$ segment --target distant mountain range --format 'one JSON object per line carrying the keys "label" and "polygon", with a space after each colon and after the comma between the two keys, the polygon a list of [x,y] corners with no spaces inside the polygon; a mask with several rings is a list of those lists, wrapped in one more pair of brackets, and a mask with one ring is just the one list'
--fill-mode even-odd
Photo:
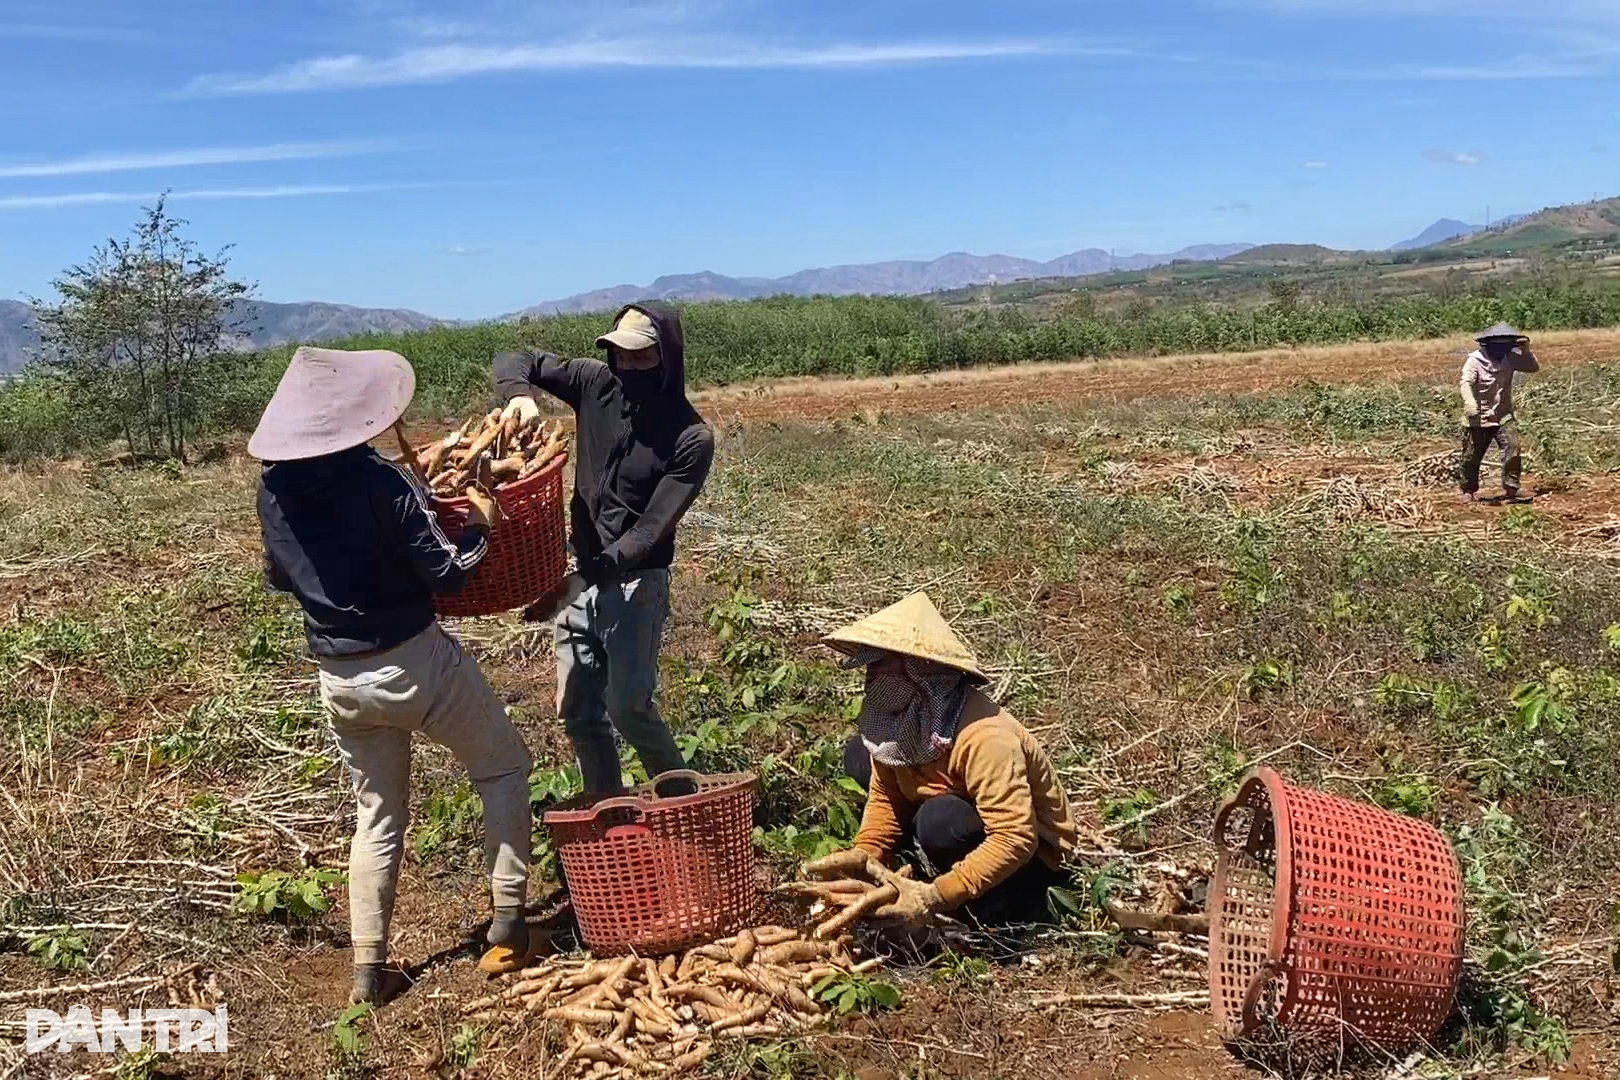
{"label": "distant mountain range", "polygon": [[1132,254],[1116,256],[1101,249],[1085,249],[1044,262],[1002,255],[977,256],[957,251],[930,261],[891,261],[810,269],[778,278],[735,278],[711,272],[663,276],[646,286],[621,285],[536,304],[514,314],[535,317],[565,313],[610,311],[641,298],[690,301],[750,299],[774,295],[916,295],[980,285],[1039,278],[1084,276],[1101,273],[1147,269],[1177,261],[1216,261],[1246,251],[1251,244],[1209,244],[1186,248],[1170,254]]}
{"label": "distant mountain range", "polygon": [[[230,321],[235,330],[227,339],[232,348],[247,351],[290,342],[315,343],[338,340],[366,333],[389,333],[423,330],[446,322],[415,311],[400,309],[374,309],[319,302],[285,303],[249,301],[237,304]],[[0,376],[24,365],[38,349],[40,343],[29,304],[18,301],[0,300]]]}
{"label": "distant mountain range", "polygon": [[[919,294],[966,286],[1053,276],[1081,276],[1118,270],[1140,270],[1180,260],[1213,261],[1246,251],[1250,244],[1198,245],[1167,255],[1133,254],[1116,257],[1100,249],[1087,249],[1044,262],[999,255],[981,256],[956,252],[931,261],[896,261],[805,270],[780,278],[735,278],[710,272],[661,277],[648,286],[623,285],[535,305],[502,318],[614,310],[634,300],[661,299],[687,301],[747,299],[784,293],[796,295]],[[370,333],[389,333],[424,329],[451,322],[406,309],[373,309],[326,303],[278,303],[251,301],[243,304],[234,320],[240,331],[230,339],[234,348],[249,350],[293,342],[320,343]],[[39,346],[30,309],[25,303],[0,300],[0,374],[21,367]]]}
{"label": "distant mountain range", "polygon": [[[681,301],[738,300],[774,295],[924,294],[1039,278],[1079,278],[1116,271],[1140,271],[1177,262],[1240,261],[1274,263],[1280,267],[1346,256],[1329,248],[1306,244],[1204,244],[1167,254],[1115,254],[1093,247],[1045,262],[1001,255],[978,256],[957,252],[927,261],[902,260],[807,269],[779,278],[735,278],[711,272],[663,276],[646,286],[622,285],[540,303],[500,318],[613,310],[634,300],[658,298]],[[295,342],[320,343],[371,333],[396,333],[447,325],[451,322],[405,309],[373,309],[326,303],[278,303],[252,301],[243,303],[232,347],[248,350]],[[1394,252],[1445,245],[1463,250],[1489,240],[1533,248],[1585,237],[1620,235],[1620,200],[1608,200],[1503,218],[1492,226],[1486,239],[1484,227],[1444,218],[1418,235],[1393,245]],[[39,341],[28,304],[0,299],[0,375],[22,366],[38,349]]]}
{"label": "distant mountain range", "polygon": [[1509,227],[1526,219],[1529,215],[1508,215],[1489,226],[1472,224],[1449,218],[1442,218],[1416,236],[1392,245],[1390,250],[1399,252],[1429,247],[1484,232],[1489,229]]}
{"label": "distant mountain range", "polygon": [[243,349],[256,349],[289,342],[317,342],[337,340],[363,333],[393,333],[421,330],[444,324],[444,320],[406,309],[375,309],[320,302],[296,303],[277,303],[248,300],[232,317],[240,331],[234,344]]}

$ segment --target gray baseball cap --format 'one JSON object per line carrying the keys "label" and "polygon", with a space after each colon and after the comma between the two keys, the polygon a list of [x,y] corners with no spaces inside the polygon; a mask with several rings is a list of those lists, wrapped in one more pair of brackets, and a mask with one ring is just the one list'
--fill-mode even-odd
{"label": "gray baseball cap", "polygon": [[615,346],[622,350],[634,351],[654,346],[658,343],[657,325],[643,312],[633,307],[624,312],[610,332],[597,338],[595,344],[599,347]]}

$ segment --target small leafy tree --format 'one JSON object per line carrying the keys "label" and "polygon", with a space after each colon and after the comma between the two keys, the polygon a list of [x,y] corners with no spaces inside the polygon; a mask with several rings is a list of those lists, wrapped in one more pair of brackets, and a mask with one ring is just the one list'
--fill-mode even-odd
{"label": "small leafy tree", "polygon": [[145,209],[127,240],[109,239],[95,249],[87,261],[67,269],[52,282],[57,301],[32,300],[47,366],[63,378],[80,424],[109,438],[122,436],[132,451],[183,459],[188,441],[195,439],[208,402],[225,371],[225,338],[253,287],[229,277],[226,252],[207,256],[179,232],[186,222],[170,215],[162,198]]}

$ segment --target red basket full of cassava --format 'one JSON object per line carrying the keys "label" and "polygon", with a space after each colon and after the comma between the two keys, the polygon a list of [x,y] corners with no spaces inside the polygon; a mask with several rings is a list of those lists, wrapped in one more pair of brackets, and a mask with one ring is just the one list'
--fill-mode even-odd
{"label": "red basket full of cassava", "polygon": [[[666,773],[618,798],[579,796],[544,813],[542,820],[557,849],[582,937],[592,953],[601,956],[626,953],[663,954],[706,943],[750,925],[760,901],[751,836],[756,779],[752,774],[705,775],[683,770]],[[688,780],[696,792],[665,797],[658,794],[676,780]]]}
{"label": "red basket full of cassava", "polygon": [[490,534],[488,549],[480,566],[459,593],[435,598],[440,616],[459,617],[490,615],[528,606],[558,586],[566,573],[564,470],[567,461],[566,438],[559,426],[539,421],[525,425],[496,411],[473,419],[448,436],[416,451],[416,465],[434,494],[440,526],[453,543],[464,529],[470,504],[463,494],[472,483],[481,482],[493,491],[501,517]]}

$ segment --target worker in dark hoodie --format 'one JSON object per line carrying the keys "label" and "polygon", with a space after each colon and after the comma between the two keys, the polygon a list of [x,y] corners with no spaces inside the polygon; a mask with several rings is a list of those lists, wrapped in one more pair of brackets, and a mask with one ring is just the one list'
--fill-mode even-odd
{"label": "worker in dark hoodie", "polygon": [[[504,353],[493,362],[496,390],[510,414],[527,420],[539,411],[533,395],[540,390],[571,407],[577,415],[575,483],[571,501],[571,544],[577,568],[561,588],[525,613],[532,620],[554,618],[558,668],[558,713],[579,759],[586,792],[618,795],[624,788],[613,729],[634,748],[649,776],[685,767],[684,760],[655,703],[661,633],[670,605],[670,574],[677,526],[702,489],[713,458],[713,434],[685,396],[684,339],[679,313],[669,305],[647,301],[621,309],[611,330],[596,340],[607,359],[564,359],[539,351]],[[674,781],[660,792],[676,795],[690,789],[688,781]]]}
{"label": "worker in dark hoodie", "polygon": [[353,966],[352,1002],[385,1001],[407,985],[403,973],[384,966],[409,812],[412,733],[419,733],[451,750],[467,770],[483,801],[485,866],[492,888],[494,915],[481,967],[494,973],[521,967],[530,943],[524,917],[532,827],[527,778],[530,760],[522,739],[474,661],[436,622],[434,595],[456,593],[478,570],[499,511],[487,492],[470,492],[470,515],[457,541],[448,540],[422,482],[408,465],[386,459],[367,444],[392,430],[403,449],[407,441],[399,421],[414,393],[414,373],[404,357],[385,351],[348,352],[307,347],[298,349],[249,442],[249,452],[265,463],[257,496],[269,586],[296,596],[304,611],[309,648],[318,665],[320,693],[352,782],[358,814],[348,865]]}

